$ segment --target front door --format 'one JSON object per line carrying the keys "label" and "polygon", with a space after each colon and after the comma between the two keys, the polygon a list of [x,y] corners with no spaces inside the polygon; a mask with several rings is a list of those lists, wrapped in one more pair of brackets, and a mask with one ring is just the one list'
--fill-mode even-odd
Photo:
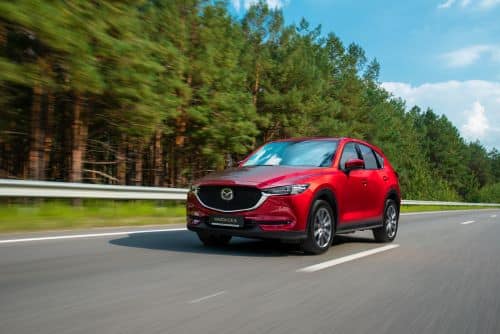
{"label": "front door", "polygon": [[358,153],[355,143],[352,142],[345,144],[340,161],[340,165],[339,168],[344,171],[343,175],[341,177],[340,192],[341,196],[339,206],[339,222],[338,226],[340,229],[347,228],[351,225],[356,225],[365,222],[369,217],[368,209],[370,200],[367,192],[369,171],[364,169],[345,171],[345,164],[348,160],[361,158]]}

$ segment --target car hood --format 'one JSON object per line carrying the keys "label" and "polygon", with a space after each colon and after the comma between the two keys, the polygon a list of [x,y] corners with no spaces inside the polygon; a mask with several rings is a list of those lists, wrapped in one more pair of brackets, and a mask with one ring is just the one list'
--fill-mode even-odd
{"label": "car hood", "polygon": [[227,169],[221,172],[212,173],[198,180],[195,184],[202,185],[243,185],[256,186],[260,188],[264,188],[272,186],[276,186],[295,183],[312,175],[317,174],[324,173],[325,169],[317,167],[306,167],[272,166],[254,166],[250,167],[243,167]]}

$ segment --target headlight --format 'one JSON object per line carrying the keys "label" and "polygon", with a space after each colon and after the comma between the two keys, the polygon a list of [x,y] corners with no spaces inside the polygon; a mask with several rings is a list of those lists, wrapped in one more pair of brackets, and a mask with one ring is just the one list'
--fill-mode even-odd
{"label": "headlight", "polygon": [[309,186],[309,184],[300,184],[296,185],[291,185],[275,187],[264,189],[262,191],[264,194],[269,195],[288,195],[299,194],[305,191]]}
{"label": "headlight", "polygon": [[197,193],[199,189],[199,186],[197,185],[191,185],[189,189],[189,191],[193,193]]}

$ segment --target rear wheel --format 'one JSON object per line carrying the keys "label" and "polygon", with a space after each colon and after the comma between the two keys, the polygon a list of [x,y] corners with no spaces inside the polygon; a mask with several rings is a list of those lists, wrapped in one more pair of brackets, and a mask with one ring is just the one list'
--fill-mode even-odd
{"label": "rear wheel", "polygon": [[377,242],[390,242],[394,240],[396,236],[398,228],[399,213],[398,207],[395,201],[389,198],[386,202],[385,207],[383,219],[383,226],[372,230],[374,237]]}
{"label": "rear wheel", "polygon": [[306,253],[317,254],[325,252],[331,245],[335,230],[335,221],[333,211],[329,203],[323,200],[316,200],[313,204],[308,224],[307,239],[301,244],[302,248]]}
{"label": "rear wheel", "polygon": [[227,245],[230,241],[232,236],[215,234],[208,232],[197,232],[197,234],[202,243],[206,246],[222,246]]}

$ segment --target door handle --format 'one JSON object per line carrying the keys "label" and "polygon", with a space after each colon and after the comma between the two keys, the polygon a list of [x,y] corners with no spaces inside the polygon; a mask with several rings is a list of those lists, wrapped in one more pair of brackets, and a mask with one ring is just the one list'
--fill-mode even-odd
{"label": "door handle", "polygon": [[388,181],[389,178],[385,175],[384,174],[383,179],[384,181]]}
{"label": "door handle", "polygon": [[368,181],[364,179],[364,180],[361,181],[361,183],[364,184],[362,185],[366,187],[368,183]]}

